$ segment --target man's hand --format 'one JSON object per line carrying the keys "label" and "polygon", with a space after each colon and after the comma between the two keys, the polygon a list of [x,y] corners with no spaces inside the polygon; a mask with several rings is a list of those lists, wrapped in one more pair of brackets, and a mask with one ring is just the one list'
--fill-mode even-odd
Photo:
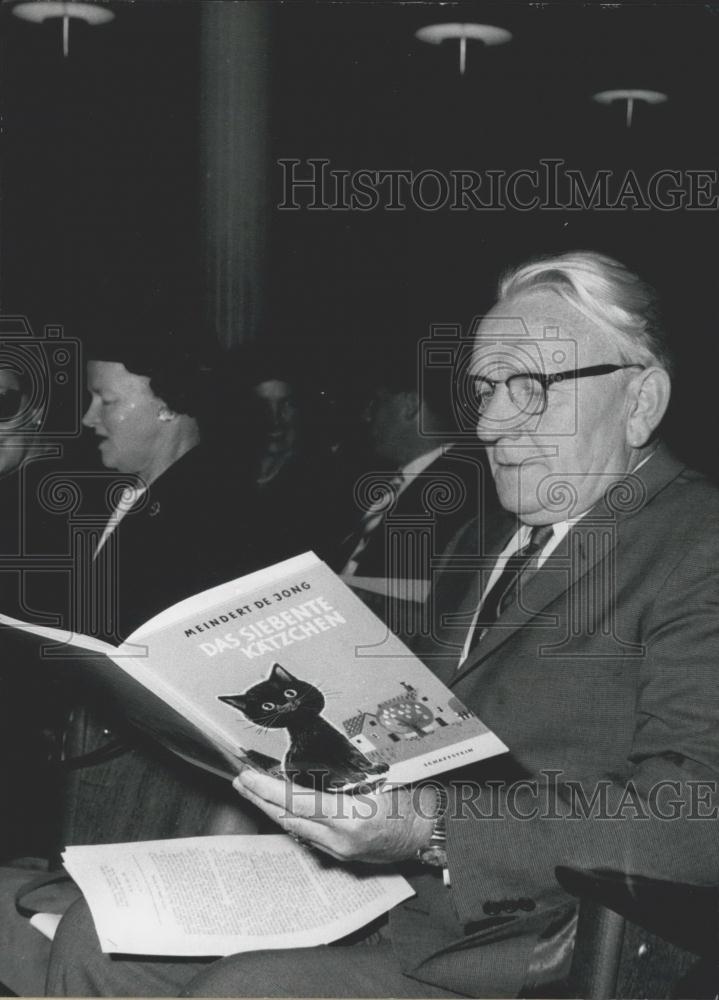
{"label": "man's hand", "polygon": [[413,857],[417,849],[428,844],[432,832],[434,815],[437,808],[437,794],[431,786],[412,789],[394,787],[387,790],[352,795],[318,792],[245,768],[232,783],[235,789],[257,806],[288,833],[340,860],[389,863]]}

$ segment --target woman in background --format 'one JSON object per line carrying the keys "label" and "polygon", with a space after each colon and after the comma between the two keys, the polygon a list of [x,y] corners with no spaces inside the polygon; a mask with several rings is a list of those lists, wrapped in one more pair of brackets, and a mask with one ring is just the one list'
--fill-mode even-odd
{"label": "woman in background", "polygon": [[96,558],[107,557],[111,548],[116,571],[106,578],[116,592],[109,595],[119,614],[112,633],[122,639],[154,614],[187,596],[255,569],[263,562],[256,499],[247,461],[236,450],[232,458],[215,448],[210,428],[216,389],[211,362],[170,334],[152,340],[119,338],[90,346],[87,373],[91,401],[82,423],[94,433],[103,466],[123,474],[126,490],[119,496],[97,545]]}
{"label": "woman in background", "polygon": [[[213,360],[186,339],[156,324],[140,327],[135,317],[133,328],[118,328],[87,341],[87,384],[91,400],[82,422],[94,433],[103,466],[115,472],[110,492],[103,476],[104,495],[113,499],[83,585],[82,617],[73,626],[118,643],[151,617],[184,598],[257,569],[266,562],[261,519],[248,465],[235,450],[232,459],[215,445],[213,408],[217,395]],[[229,786],[166,754],[127,729],[118,707],[98,701],[93,712],[75,710],[68,738],[68,753],[73,757],[91,755],[88,766],[71,771],[64,794],[66,839],[87,843],[199,834],[248,822],[237,808]],[[98,764],[93,761],[117,752],[117,733],[132,751]],[[105,790],[98,796],[98,781]]]}

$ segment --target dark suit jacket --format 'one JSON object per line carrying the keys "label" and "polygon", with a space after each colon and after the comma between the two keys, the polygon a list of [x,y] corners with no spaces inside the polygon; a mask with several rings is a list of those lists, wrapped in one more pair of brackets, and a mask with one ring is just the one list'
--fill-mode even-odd
{"label": "dark suit jacket", "polygon": [[[498,506],[484,447],[478,446],[449,448],[412,479],[385,514],[382,521],[370,535],[367,545],[358,557],[357,576],[389,576],[410,567],[393,565],[396,539],[426,538],[429,545],[424,551],[420,545],[414,546],[420,558],[411,569],[430,578],[430,559],[443,553],[460,528],[480,513],[480,503],[491,508]],[[359,480],[358,489],[361,494],[364,480],[369,496],[374,474],[370,473]],[[354,544],[343,555],[348,559]],[[387,478],[377,473],[377,479]]]}
{"label": "dark suit jacket", "polygon": [[[702,884],[719,882],[719,839],[715,812],[719,763],[719,491],[660,449],[642,469],[613,489],[571,531],[521,593],[517,606],[505,615],[458,671],[456,664],[478,596],[478,569],[488,573],[515,526],[500,524],[492,538],[465,531],[435,588],[435,631],[423,658],[512,750],[451,782],[448,839],[450,890],[431,874],[415,874],[417,895],[392,913],[393,943],[409,975],[471,996],[513,996],[529,978],[546,941],[565,919],[571,902],[554,877],[555,866],[605,867],[652,877]],[[485,781],[498,779],[493,800]]]}
{"label": "dark suit jacket", "polygon": [[[240,482],[210,453],[200,446],[189,451],[170,467],[153,483],[121,521],[102,549],[97,561],[109,568],[104,581],[115,590],[117,615],[116,634],[124,638],[147,619],[186,597],[259,568],[264,558],[262,539],[264,528],[255,493],[248,480]],[[96,584],[101,585],[102,571],[94,573]]]}
{"label": "dark suit jacket", "polygon": [[[498,502],[484,447],[476,445],[449,448],[421,472],[401,492],[369,537],[366,547],[358,556],[354,579],[370,578],[385,586],[396,580],[420,581],[425,587],[408,589],[413,601],[397,600],[358,587],[357,593],[388,626],[412,647],[426,630],[427,607],[424,601],[433,573],[433,568],[461,527],[479,516],[480,524],[498,512]],[[388,478],[380,473],[368,473],[357,481],[355,492],[370,502],[373,498],[372,485]],[[353,534],[332,561],[333,568],[340,572],[356,545],[359,534]]]}

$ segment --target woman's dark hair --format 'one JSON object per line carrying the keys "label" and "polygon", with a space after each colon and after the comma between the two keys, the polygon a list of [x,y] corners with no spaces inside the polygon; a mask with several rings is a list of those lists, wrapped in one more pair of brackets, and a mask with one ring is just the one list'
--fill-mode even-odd
{"label": "woman's dark hair", "polygon": [[170,324],[167,319],[146,314],[85,323],[80,331],[84,343],[86,360],[117,362],[123,364],[128,371],[149,378],[151,391],[176,413],[189,415],[201,421],[210,415],[216,390],[215,382],[218,369],[218,351],[215,338],[210,330],[197,326],[190,329],[187,325]]}
{"label": "woman's dark hair", "polygon": [[212,404],[217,374],[217,363],[213,351],[192,349],[179,343],[171,345],[166,353],[152,357],[145,351],[142,356],[129,351],[123,352],[123,356],[95,358],[98,360],[118,360],[132,373],[149,377],[151,391],[174,412],[194,417],[200,420],[207,416]]}

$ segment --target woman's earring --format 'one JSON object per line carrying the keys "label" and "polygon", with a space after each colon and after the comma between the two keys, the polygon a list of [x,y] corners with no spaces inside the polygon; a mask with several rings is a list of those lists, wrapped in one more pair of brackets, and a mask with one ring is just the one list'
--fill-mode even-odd
{"label": "woman's earring", "polygon": [[159,413],[158,417],[160,421],[165,422],[171,421],[175,418],[176,414],[172,411],[167,408],[162,408]]}

